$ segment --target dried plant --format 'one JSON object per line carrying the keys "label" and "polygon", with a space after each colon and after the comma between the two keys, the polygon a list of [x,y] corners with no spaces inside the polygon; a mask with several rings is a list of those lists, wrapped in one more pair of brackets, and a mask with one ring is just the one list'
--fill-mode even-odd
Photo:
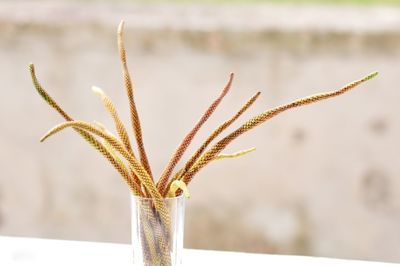
{"label": "dried plant", "polygon": [[[259,96],[261,92],[258,92],[248,100],[233,117],[226,121],[222,124],[212,133],[195,153],[195,154],[191,156],[191,157],[185,165],[185,167],[177,172],[174,177],[171,181],[170,184],[176,180],[179,180],[193,165],[212,141],[235,121],[254,103]],[[164,195],[168,190],[169,185],[166,190],[160,190],[161,194]]]}
{"label": "dried plant", "polygon": [[139,117],[134,99],[133,92],[133,86],[128,69],[126,58],[126,54],[123,36],[124,25],[124,21],[121,21],[118,28],[118,47],[120,55],[120,59],[122,64],[122,69],[124,81],[125,86],[129,102],[131,114],[131,121],[140,154],[140,158],[142,163],[148,174],[152,177],[151,169],[148,160],[145,150],[143,142],[142,132]]}
{"label": "dried plant", "polygon": [[379,73],[375,72],[361,79],[351,83],[342,88],[338,90],[333,91],[314,95],[304,98],[302,98],[266,111],[256,116],[249,120],[240,127],[218,142],[197,161],[196,162],[193,167],[190,168],[188,172],[182,174],[182,179],[186,185],[190,182],[195,174],[206,165],[211,161],[230,143],[239,136],[264,122],[281,113],[287,110],[309,104],[313,103],[340,95],[354,88],[362,83],[371,79],[375,77]]}
{"label": "dried plant", "polygon": [[209,107],[194,127],[186,136],[181,143],[177,149],[163,172],[157,185],[157,187],[160,191],[163,194],[169,178],[174,168],[190,144],[195,135],[201,127],[208,119],[212,114],[225,96],[230,90],[234,75],[235,74],[231,73],[229,80],[227,84],[224,88],[220,95]]}
{"label": "dried plant", "polygon": [[56,126],[44,135],[41,141],[45,140],[51,136],[67,128],[72,128],[105,157],[120,174],[128,185],[135,196],[151,198],[152,206],[143,206],[143,239],[143,246],[146,250],[145,255],[149,265],[170,265],[169,249],[170,217],[164,201],[164,197],[174,197],[184,193],[188,198],[189,194],[187,187],[197,173],[209,163],[216,160],[239,157],[254,151],[254,148],[237,152],[232,154],[225,154],[221,153],[231,142],[241,135],[284,111],[337,96],[347,92],[364,82],[369,80],[376,76],[376,72],[349,84],[340,89],[303,98],[268,110],[250,119],[235,130],[215,143],[212,147],[206,150],[209,145],[226,129],[240,117],[256,100],[260,96],[260,91],[253,96],[240,108],[238,112],[215,129],[185,164],[183,168],[179,170],[171,177],[177,164],[201,127],[209,118],[229,91],[232,85],[234,75],[231,74],[227,83],[218,97],[214,100],[195,125],[189,132],[177,148],[163,171],[157,183],[153,180],[153,176],[144,146],[140,121],[134,98],[133,84],[128,69],[123,36],[124,22],[122,21],[118,28],[118,45],[125,88],[130,108],[130,118],[135,137],[139,158],[136,157],[126,129],[117,112],[115,105],[107,95],[99,87],[92,87],[93,91],[100,97],[106,109],[113,119],[118,137],[109,132],[101,123],[91,123],[75,120],[64,111],[57,103],[43,88],[37,78],[33,64],[28,65],[34,86],[43,99],[61,115],[67,121]]}

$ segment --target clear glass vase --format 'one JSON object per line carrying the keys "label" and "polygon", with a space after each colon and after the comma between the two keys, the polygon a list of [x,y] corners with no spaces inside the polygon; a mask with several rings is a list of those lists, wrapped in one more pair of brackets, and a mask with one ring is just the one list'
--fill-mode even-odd
{"label": "clear glass vase", "polygon": [[133,266],[182,266],[183,239],[184,225],[185,199],[183,195],[182,196],[171,198],[166,198],[162,200],[161,204],[164,208],[156,208],[153,199],[134,196],[131,197],[131,238],[133,250]]}

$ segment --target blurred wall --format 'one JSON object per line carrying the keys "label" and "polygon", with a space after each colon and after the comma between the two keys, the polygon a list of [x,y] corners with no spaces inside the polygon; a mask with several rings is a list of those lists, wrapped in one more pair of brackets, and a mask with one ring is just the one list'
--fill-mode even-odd
{"label": "blurred wall", "polygon": [[230,116],[258,89],[262,92],[260,99],[241,121],[266,109],[299,97],[336,88],[376,70],[380,70],[380,76],[343,97],[285,113],[240,138],[225,151],[231,152],[256,146],[257,151],[240,159],[215,162],[199,173],[190,186],[192,197],[187,203],[185,247],[367,259],[400,262],[400,238],[399,97],[398,80],[400,68],[400,9],[380,7],[358,8],[267,6],[148,6],[69,4],[29,4],[21,2],[1,2],[0,7],[0,79],[2,87],[0,102],[0,152],[2,171],[0,178],[0,234],[102,241],[129,242],[129,192],[119,176],[105,160],[71,131],[65,131],[41,145],[38,140],[48,129],[63,120],[43,102],[33,89],[27,68],[29,61],[35,62],[38,76],[44,86],[74,118],[91,121],[100,121],[112,128],[112,123],[97,97],[89,90],[92,85],[100,86],[114,99],[124,120],[129,123],[128,106],[124,92],[116,43],[116,28],[121,18],[126,19],[126,42],[129,62],[136,86],[135,92],[143,127],[145,144],[155,173],[160,173],[177,145],[224,85],[231,71],[237,73],[233,89],[200,133],[187,153],[186,159],[215,127]]}

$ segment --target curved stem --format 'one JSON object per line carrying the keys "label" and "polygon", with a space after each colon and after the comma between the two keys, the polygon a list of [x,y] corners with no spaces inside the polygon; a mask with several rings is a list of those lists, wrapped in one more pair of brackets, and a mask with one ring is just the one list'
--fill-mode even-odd
{"label": "curved stem", "polygon": [[230,143],[239,136],[244,133],[268,120],[277,115],[287,110],[309,104],[314,103],[326,99],[338,96],[349,91],[362,83],[371,79],[375,77],[379,73],[375,72],[361,79],[351,83],[345,86],[338,90],[317,94],[296,100],[287,104],[282,105],[272,109],[266,111],[256,116],[249,120],[240,127],[218,142],[198,160],[198,162],[184,175],[182,179],[187,185],[192,179],[195,174],[212,160]]}
{"label": "curved stem", "polygon": [[50,130],[41,140],[42,141],[46,140],[49,137],[66,128],[71,127],[78,128],[82,130],[87,131],[104,139],[129,162],[134,172],[151,196],[157,210],[160,214],[161,219],[163,223],[168,229],[170,226],[170,220],[168,211],[161,195],[156,188],[154,183],[149,175],[142,165],[136,160],[124,146],[122,142],[117,139],[113,136],[97,128],[86,122],[82,121],[70,121],[58,125]]}
{"label": "curved stem", "polygon": [[124,21],[121,21],[118,28],[118,46],[122,68],[123,75],[126,92],[128,96],[129,103],[131,115],[131,121],[135,136],[139,151],[141,161],[149,176],[153,179],[151,170],[150,166],[144,146],[141,126],[134,98],[133,91],[133,86],[129,72],[126,57],[126,53],[123,36],[124,25]]}
{"label": "curved stem", "polygon": [[[135,195],[141,195],[141,190],[134,183],[130,174],[121,167],[111,153],[107,150],[105,146],[90,134],[84,131],[79,129],[75,129],[83,138],[104,156],[114,167],[118,171],[129,186],[132,191]],[[30,63],[29,68],[32,80],[35,88],[42,98],[62,116],[65,120],[69,121],[73,121],[73,118],[66,113],[57,103],[46,91],[41,85],[38,80],[36,76],[34,65]]]}
{"label": "curved stem", "polygon": [[196,134],[201,127],[208,119],[212,114],[225,96],[229,91],[231,87],[234,76],[231,72],[228,82],[223,89],[221,93],[217,99],[213,101],[213,102],[206,111],[194,127],[186,136],[178,147],[167,165],[164,170],[157,184],[157,188],[158,188],[162,195],[165,195],[168,182],[173,170],[178,162],[181,158],[193,139]]}

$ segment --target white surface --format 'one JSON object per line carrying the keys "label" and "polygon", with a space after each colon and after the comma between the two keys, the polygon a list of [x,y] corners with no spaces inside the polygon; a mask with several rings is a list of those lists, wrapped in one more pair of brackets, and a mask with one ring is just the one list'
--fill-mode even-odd
{"label": "white surface", "polygon": [[[73,266],[86,265],[106,266],[116,265],[121,266],[132,265],[130,250],[130,245],[118,244],[89,242],[56,240],[51,240],[28,238],[6,237],[0,237],[0,266],[26,265],[33,266],[39,265],[43,266],[52,265],[62,266],[64,265]],[[399,265],[385,263],[356,261],[309,257],[238,253],[234,252],[208,251],[202,250],[185,250],[184,257],[184,266],[211,265],[272,265],[276,266],[283,265],[320,265],[329,266],[333,265],[342,266],[359,266],[363,265],[368,266]]]}

